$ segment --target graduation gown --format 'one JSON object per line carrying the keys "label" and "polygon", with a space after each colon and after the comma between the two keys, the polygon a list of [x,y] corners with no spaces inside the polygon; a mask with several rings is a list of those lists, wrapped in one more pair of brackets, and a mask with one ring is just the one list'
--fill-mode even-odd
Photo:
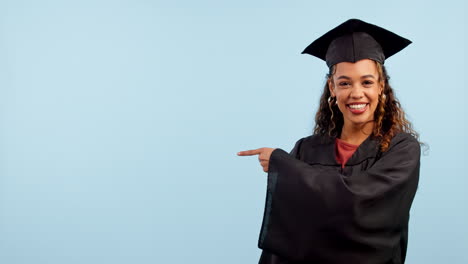
{"label": "graduation gown", "polygon": [[271,155],[269,165],[266,202],[263,220],[258,243],[259,248],[263,249],[259,264],[293,264],[297,263],[318,264],[395,264],[404,263],[407,250],[409,211],[418,186],[420,162],[420,146],[418,141],[408,133],[399,133],[392,139],[388,150],[383,153],[379,151],[379,143],[369,137],[359,147],[343,168],[335,159],[335,138],[314,135],[300,139],[289,154],[281,149],[275,149]]}

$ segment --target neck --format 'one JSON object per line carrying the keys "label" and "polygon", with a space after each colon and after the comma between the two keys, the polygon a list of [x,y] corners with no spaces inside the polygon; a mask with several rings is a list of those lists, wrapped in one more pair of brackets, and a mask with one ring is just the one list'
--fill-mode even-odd
{"label": "neck", "polygon": [[370,122],[363,124],[347,124],[345,121],[341,134],[340,139],[348,143],[356,145],[359,145],[369,137],[372,133],[373,128],[374,126],[374,122]]}

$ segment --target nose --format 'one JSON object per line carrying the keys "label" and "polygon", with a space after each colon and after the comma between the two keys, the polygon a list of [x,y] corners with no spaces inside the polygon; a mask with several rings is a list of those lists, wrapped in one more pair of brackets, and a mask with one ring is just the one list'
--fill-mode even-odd
{"label": "nose", "polygon": [[350,97],[353,99],[360,99],[364,97],[364,93],[363,88],[361,85],[355,85],[351,88]]}

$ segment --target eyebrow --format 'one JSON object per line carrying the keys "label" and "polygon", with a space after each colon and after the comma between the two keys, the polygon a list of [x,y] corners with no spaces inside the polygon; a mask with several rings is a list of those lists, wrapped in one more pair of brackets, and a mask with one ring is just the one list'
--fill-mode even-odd
{"label": "eyebrow", "polygon": [[[372,74],[368,74],[368,75],[361,76],[361,79],[367,78],[371,78],[375,79],[375,78]],[[343,76],[340,76],[336,79],[345,79],[350,80],[351,78],[347,76],[341,75]]]}

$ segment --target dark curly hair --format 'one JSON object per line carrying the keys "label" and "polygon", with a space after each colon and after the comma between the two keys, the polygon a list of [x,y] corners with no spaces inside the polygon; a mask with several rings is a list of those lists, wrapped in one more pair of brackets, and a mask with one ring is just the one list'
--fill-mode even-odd
{"label": "dark curly hair", "polygon": [[[371,136],[380,141],[380,149],[383,153],[388,149],[391,139],[399,132],[406,132],[412,135],[419,141],[419,134],[413,128],[411,123],[406,119],[405,114],[399,102],[396,98],[393,90],[389,83],[389,77],[384,66],[378,62],[374,61],[376,65],[379,75],[379,82],[383,82],[383,94],[386,96],[379,96],[379,102],[374,114],[374,127]],[[315,121],[314,134],[323,135],[327,135],[333,137],[339,137],[344,123],[343,116],[337,105],[333,103],[329,103],[328,99],[331,95],[329,89],[328,84],[336,70],[336,65],[333,65],[326,76],[327,81],[324,88],[323,93],[320,99],[320,105],[315,117]]]}

